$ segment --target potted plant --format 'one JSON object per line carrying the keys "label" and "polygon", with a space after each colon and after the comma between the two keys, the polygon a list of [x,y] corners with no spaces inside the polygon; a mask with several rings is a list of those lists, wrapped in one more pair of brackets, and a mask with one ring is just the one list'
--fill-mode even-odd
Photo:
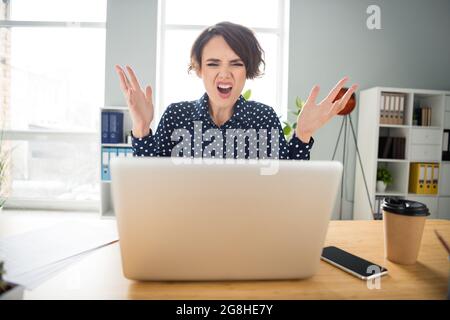
{"label": "potted plant", "polygon": [[23,298],[24,287],[7,281],[3,279],[3,275],[5,274],[4,263],[3,261],[0,261],[0,300],[19,300]]}
{"label": "potted plant", "polygon": [[[284,121],[283,132],[284,135],[287,141],[288,140],[289,141],[293,134],[297,124],[297,119],[305,103],[306,102],[302,101],[299,97],[296,97],[296,110],[292,112],[290,112],[296,116],[295,120],[296,119],[294,123],[290,124],[288,122]],[[243,96],[245,100],[249,100],[252,94],[251,89],[250,89],[243,93]]]}
{"label": "potted plant", "polygon": [[379,167],[377,170],[377,182],[376,189],[377,187],[377,192],[383,192],[385,191],[387,186],[391,184],[392,184],[393,180],[392,174],[390,172],[387,168],[383,167]]}
{"label": "potted plant", "polygon": [[295,121],[291,124],[287,123],[289,122],[284,122],[283,133],[287,141],[291,138],[296,128],[298,115],[299,115],[305,103],[305,102],[298,97],[296,97],[296,110],[291,112],[291,113],[295,115]]}

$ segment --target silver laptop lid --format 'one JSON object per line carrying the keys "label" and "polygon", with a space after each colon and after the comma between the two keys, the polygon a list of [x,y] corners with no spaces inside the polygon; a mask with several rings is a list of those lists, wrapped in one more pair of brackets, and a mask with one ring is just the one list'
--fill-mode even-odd
{"label": "silver laptop lid", "polygon": [[178,163],[171,158],[115,158],[111,164],[113,201],[117,219],[124,274],[130,279],[145,280],[222,280],[303,278],[313,275],[317,269],[332,209],[335,201],[342,172],[342,164],[332,161],[256,160],[224,160],[220,163],[210,162],[200,159],[183,159],[185,163]]}

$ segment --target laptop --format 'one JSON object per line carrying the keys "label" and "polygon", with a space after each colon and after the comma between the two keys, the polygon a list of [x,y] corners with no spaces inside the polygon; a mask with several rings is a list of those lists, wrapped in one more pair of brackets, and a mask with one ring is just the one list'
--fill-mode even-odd
{"label": "laptop", "polygon": [[313,276],[318,268],[330,218],[335,202],[342,173],[342,163],[334,161],[257,160],[220,159],[210,163],[205,160],[184,158],[182,163],[172,158],[133,157],[112,159],[111,166],[113,204],[117,222],[124,277],[135,280],[170,281],[195,281],[301,279]]}

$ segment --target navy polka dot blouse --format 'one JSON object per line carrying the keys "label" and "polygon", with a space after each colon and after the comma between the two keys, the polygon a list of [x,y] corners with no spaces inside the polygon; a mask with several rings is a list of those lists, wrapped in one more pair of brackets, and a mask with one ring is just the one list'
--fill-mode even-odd
{"label": "navy polka dot blouse", "polygon": [[208,109],[208,96],[206,92],[198,101],[187,101],[171,104],[165,111],[157,128],[156,134],[149,133],[146,137],[137,138],[132,134],[133,156],[167,157],[172,156],[225,158],[266,159],[264,158],[310,160],[310,151],[314,142],[312,137],[308,143],[304,143],[294,135],[288,143],[284,137],[280,121],[272,107],[253,101],[246,101],[241,94],[234,107],[234,113],[228,121],[219,127],[213,122]]}

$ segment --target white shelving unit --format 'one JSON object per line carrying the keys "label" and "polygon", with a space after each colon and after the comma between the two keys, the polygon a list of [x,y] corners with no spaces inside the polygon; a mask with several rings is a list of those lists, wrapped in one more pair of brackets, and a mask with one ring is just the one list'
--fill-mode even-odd
{"label": "white shelving unit", "polygon": [[[442,150],[443,130],[450,128],[450,91],[426,90],[401,88],[375,87],[360,92],[359,103],[358,138],[358,145],[368,186],[369,195],[373,206],[375,206],[375,196],[392,196],[421,202],[427,205],[431,214],[429,218],[450,219],[450,161],[442,161]],[[414,194],[408,193],[410,162],[427,162],[439,164],[439,172],[438,195],[431,195]],[[380,124],[380,107],[382,93],[405,93],[405,116],[403,125]],[[373,220],[372,210],[369,205],[361,168],[356,164],[354,200],[354,219]],[[398,136],[406,138],[404,159],[378,159],[379,136],[392,136]],[[376,193],[376,179],[377,169],[380,164],[386,165],[393,175],[394,181],[383,193]],[[432,108],[431,126],[419,126],[413,122],[413,113],[414,109],[422,106],[428,106]]]}
{"label": "white shelving unit", "polygon": [[110,143],[102,143],[101,133],[101,127],[100,130],[99,165],[100,191],[100,214],[102,218],[113,218],[115,217],[113,204],[111,192],[111,182],[107,180],[106,181],[102,179],[102,151],[104,147],[112,147],[131,148],[131,142],[127,144],[127,136],[130,132],[132,128],[132,123],[128,107],[126,106],[105,106],[100,108],[100,120],[103,111],[116,111],[124,113],[123,122],[123,131],[124,135],[123,140],[125,143],[112,144]]}

